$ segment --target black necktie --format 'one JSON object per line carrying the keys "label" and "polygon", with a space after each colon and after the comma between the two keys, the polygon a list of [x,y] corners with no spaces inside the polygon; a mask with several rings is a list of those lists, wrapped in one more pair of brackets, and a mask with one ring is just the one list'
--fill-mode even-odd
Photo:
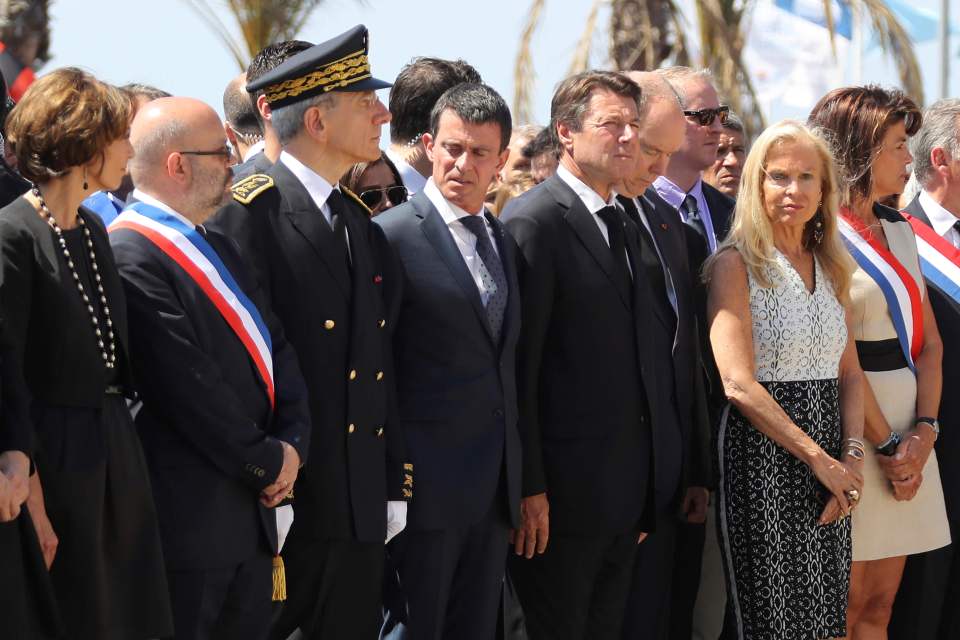
{"label": "black necktie", "polygon": [[960,220],[958,220],[952,225],[955,230],[956,230],[959,235],[960,233]]}
{"label": "black necktie", "polygon": [[615,206],[609,205],[600,209],[596,213],[606,225],[614,267],[614,274],[617,284],[628,300],[632,300],[630,293],[632,282],[627,262],[624,228],[622,214]]}
{"label": "black necktie", "polygon": [[459,218],[461,222],[476,238],[476,250],[485,268],[481,270],[481,277],[488,292],[490,292],[485,308],[490,326],[495,342],[499,343],[508,296],[508,285],[501,260],[495,251],[487,231],[483,213],[476,215],[470,215]]}
{"label": "black necktie", "polygon": [[681,208],[686,215],[685,222],[688,226],[692,227],[697,233],[707,241],[708,248],[710,245],[704,223],[700,215],[696,198],[688,193],[681,204]]}
{"label": "black necktie", "polygon": [[343,261],[347,268],[348,274],[350,269],[350,264],[345,227],[346,207],[343,197],[339,190],[335,189],[330,193],[326,202],[330,208],[331,214],[331,224],[336,241],[337,259]]}

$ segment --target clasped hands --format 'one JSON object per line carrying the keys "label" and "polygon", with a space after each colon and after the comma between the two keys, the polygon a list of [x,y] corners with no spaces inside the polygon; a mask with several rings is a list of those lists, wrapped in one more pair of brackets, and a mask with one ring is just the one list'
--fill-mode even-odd
{"label": "clasped hands", "polygon": [[922,471],[934,446],[935,438],[931,429],[918,425],[914,430],[905,435],[893,456],[877,456],[878,464],[891,484],[894,496],[899,501],[907,501],[915,497],[922,483],[923,478]]}
{"label": "clasped hands", "polygon": [[260,501],[265,507],[270,508],[276,507],[291,491],[297,477],[300,465],[300,458],[295,448],[285,442],[281,441],[283,449],[283,460],[280,472],[276,480],[261,492]]}
{"label": "clasped hands", "polygon": [[0,454],[0,523],[12,521],[18,517],[22,506],[29,497],[29,460],[26,455],[18,451],[8,451]]}

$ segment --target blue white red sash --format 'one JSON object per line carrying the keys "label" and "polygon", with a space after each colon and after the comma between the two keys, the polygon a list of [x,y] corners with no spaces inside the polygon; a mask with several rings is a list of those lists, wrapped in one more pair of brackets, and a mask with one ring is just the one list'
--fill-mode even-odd
{"label": "blue white red sash", "polygon": [[250,356],[264,384],[271,406],[275,405],[275,394],[271,336],[257,308],[243,292],[215,250],[197,230],[159,208],[138,201],[119,215],[109,228],[110,233],[123,228],[139,232],[152,242],[186,272],[208,297],[237,336]]}
{"label": "blue white red sash", "polygon": [[931,227],[904,211],[902,214],[912,227],[915,233],[921,270],[924,276],[945,294],[956,302],[960,304],[960,251],[938,234]]}
{"label": "blue white red sash", "polygon": [[911,370],[916,374],[915,363],[923,345],[923,326],[922,295],[918,284],[911,274],[891,252],[875,239],[863,223],[854,216],[842,210],[838,220],[839,231],[850,253],[859,266],[877,283],[883,294],[904,355]]}

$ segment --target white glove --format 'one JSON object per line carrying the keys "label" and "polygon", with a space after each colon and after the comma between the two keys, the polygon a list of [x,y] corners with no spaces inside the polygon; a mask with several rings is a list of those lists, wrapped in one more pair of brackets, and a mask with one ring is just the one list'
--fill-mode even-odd
{"label": "white glove", "polygon": [[402,531],[406,527],[407,513],[407,502],[403,501],[387,501],[387,527],[385,544]]}

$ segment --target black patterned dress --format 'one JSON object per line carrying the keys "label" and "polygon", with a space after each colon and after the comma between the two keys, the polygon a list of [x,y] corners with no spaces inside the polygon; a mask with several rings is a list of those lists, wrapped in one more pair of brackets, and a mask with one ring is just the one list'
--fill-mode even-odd
{"label": "black patterned dress", "polygon": [[[812,640],[845,636],[851,552],[850,519],[821,527],[817,521],[830,495],[806,465],[755,428],[734,408],[727,406],[717,435],[721,471],[718,506],[718,524],[730,597],[728,603],[738,638],[754,640]],[[784,256],[775,251],[774,262],[766,267],[766,275],[775,286],[766,289],[749,275],[750,300],[756,377],[792,420],[833,457],[839,457],[843,437],[841,429],[838,378],[839,362],[848,337],[842,308],[818,262],[815,267],[816,286],[812,295]]]}

